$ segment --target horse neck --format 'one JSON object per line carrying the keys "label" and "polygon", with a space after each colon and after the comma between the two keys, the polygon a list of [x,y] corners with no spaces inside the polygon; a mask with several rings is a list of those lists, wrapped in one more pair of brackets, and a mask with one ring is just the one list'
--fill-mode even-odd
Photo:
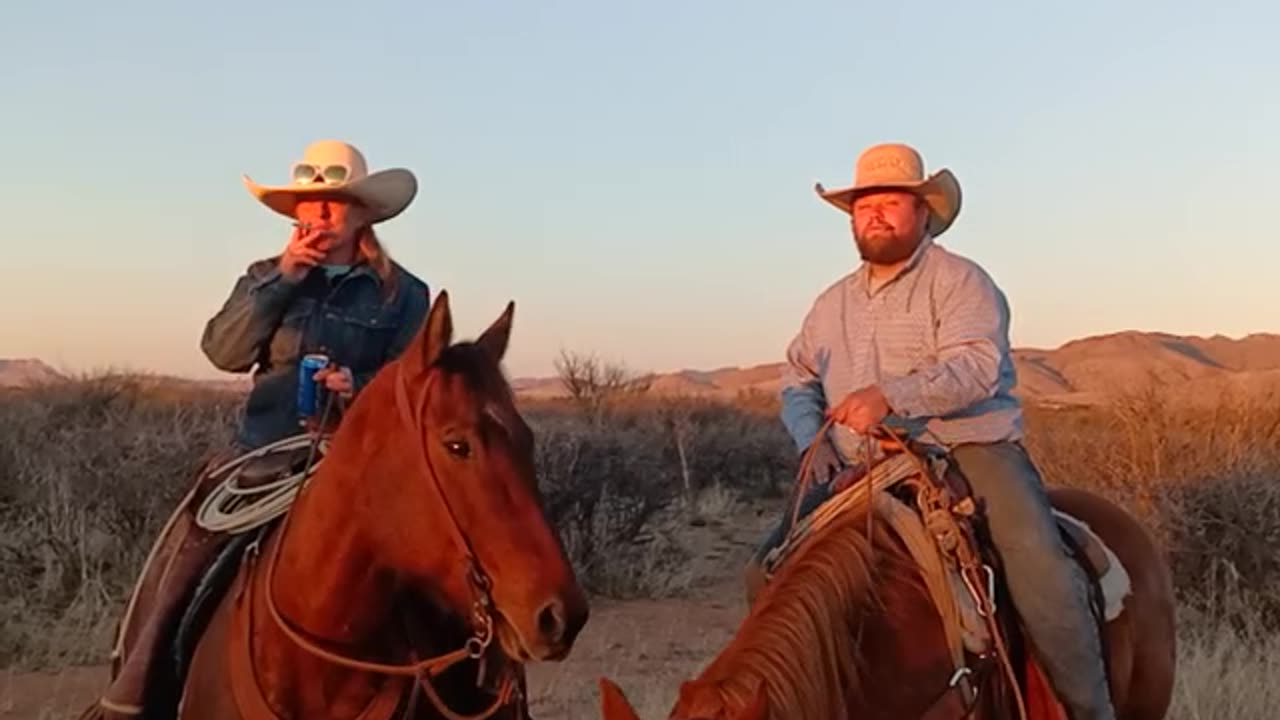
{"label": "horse neck", "polygon": [[279,533],[279,560],[275,570],[271,590],[281,611],[289,620],[312,636],[338,643],[358,643],[377,633],[387,621],[395,594],[392,579],[380,571],[373,552],[356,523],[351,521],[351,505],[358,477],[341,467],[326,464],[319,469],[296,500]]}
{"label": "horse neck", "polygon": [[[340,467],[325,462],[310,478],[262,551],[263,562],[254,570],[250,625],[259,629],[250,640],[251,667],[265,699],[286,717],[353,716],[361,714],[384,685],[385,677],[336,664],[316,653],[320,649],[353,658],[395,662],[402,659],[371,650],[380,646],[396,647],[387,627],[394,592],[387,577],[378,571],[367,542],[351,520],[351,481],[361,479],[346,477]],[[276,617],[302,638],[291,637],[272,617]]]}
{"label": "horse neck", "polygon": [[857,665],[857,638],[875,603],[872,578],[881,574],[871,563],[881,564],[891,559],[883,552],[871,553],[865,538],[854,524],[833,529],[803,553],[791,558],[782,573],[763,591],[733,639],[696,682],[718,687],[729,716],[751,700],[758,682],[767,687],[772,717],[842,717],[847,715],[846,699],[861,690]]}

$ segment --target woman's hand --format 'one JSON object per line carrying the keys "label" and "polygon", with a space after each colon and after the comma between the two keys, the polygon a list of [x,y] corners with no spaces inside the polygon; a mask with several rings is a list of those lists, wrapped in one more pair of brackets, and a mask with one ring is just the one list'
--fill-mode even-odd
{"label": "woman's hand", "polygon": [[279,260],[279,268],[282,275],[291,282],[297,282],[303,279],[310,269],[321,262],[328,251],[332,233],[325,230],[314,230],[302,225],[294,226],[294,228]]}
{"label": "woman's hand", "polygon": [[354,391],[354,382],[352,372],[348,367],[323,367],[312,376],[318,383],[322,383],[328,391],[336,393],[345,399],[350,399]]}

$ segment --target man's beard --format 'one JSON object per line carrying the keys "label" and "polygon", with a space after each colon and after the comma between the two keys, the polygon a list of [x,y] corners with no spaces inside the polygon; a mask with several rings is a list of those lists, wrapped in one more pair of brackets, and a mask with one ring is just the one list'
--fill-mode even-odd
{"label": "man's beard", "polygon": [[854,232],[855,241],[862,259],[867,262],[878,265],[891,265],[908,260],[918,247],[921,239],[920,237],[902,233],[882,227],[878,227],[871,231],[872,238],[865,238]]}

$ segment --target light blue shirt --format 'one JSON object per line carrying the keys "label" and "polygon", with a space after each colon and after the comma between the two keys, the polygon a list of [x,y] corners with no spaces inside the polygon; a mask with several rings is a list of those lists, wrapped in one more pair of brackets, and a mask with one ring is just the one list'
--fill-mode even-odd
{"label": "light blue shirt", "polygon": [[[982,267],[927,238],[894,276],[873,287],[868,266],[864,264],[821,292],[804,319],[802,327],[787,348],[787,365],[782,392],[781,419],[799,449],[807,447],[822,425],[826,408],[839,403],[848,393],[877,384],[892,408],[887,423],[905,427],[923,441],[949,446],[970,442],[984,443],[1022,439],[1023,419],[1020,404],[1011,392],[1016,380],[1009,340],[1010,313],[1006,298]],[[865,439],[843,426],[833,426],[832,441],[850,462],[862,457]]]}

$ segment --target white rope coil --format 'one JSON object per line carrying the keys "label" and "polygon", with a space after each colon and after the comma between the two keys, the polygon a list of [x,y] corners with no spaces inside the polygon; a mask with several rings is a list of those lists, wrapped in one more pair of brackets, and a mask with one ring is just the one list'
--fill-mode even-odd
{"label": "white rope coil", "polygon": [[[206,531],[233,534],[246,532],[273,520],[288,510],[301,484],[320,464],[328,448],[327,438],[318,438],[310,432],[286,438],[247,452],[210,471],[208,476],[215,477],[227,474],[226,478],[217,484],[196,513],[195,522]],[[252,462],[272,454],[293,452],[311,447],[314,443],[316,456],[304,471],[292,473],[277,480],[254,487],[241,487],[238,483],[241,471]]]}

